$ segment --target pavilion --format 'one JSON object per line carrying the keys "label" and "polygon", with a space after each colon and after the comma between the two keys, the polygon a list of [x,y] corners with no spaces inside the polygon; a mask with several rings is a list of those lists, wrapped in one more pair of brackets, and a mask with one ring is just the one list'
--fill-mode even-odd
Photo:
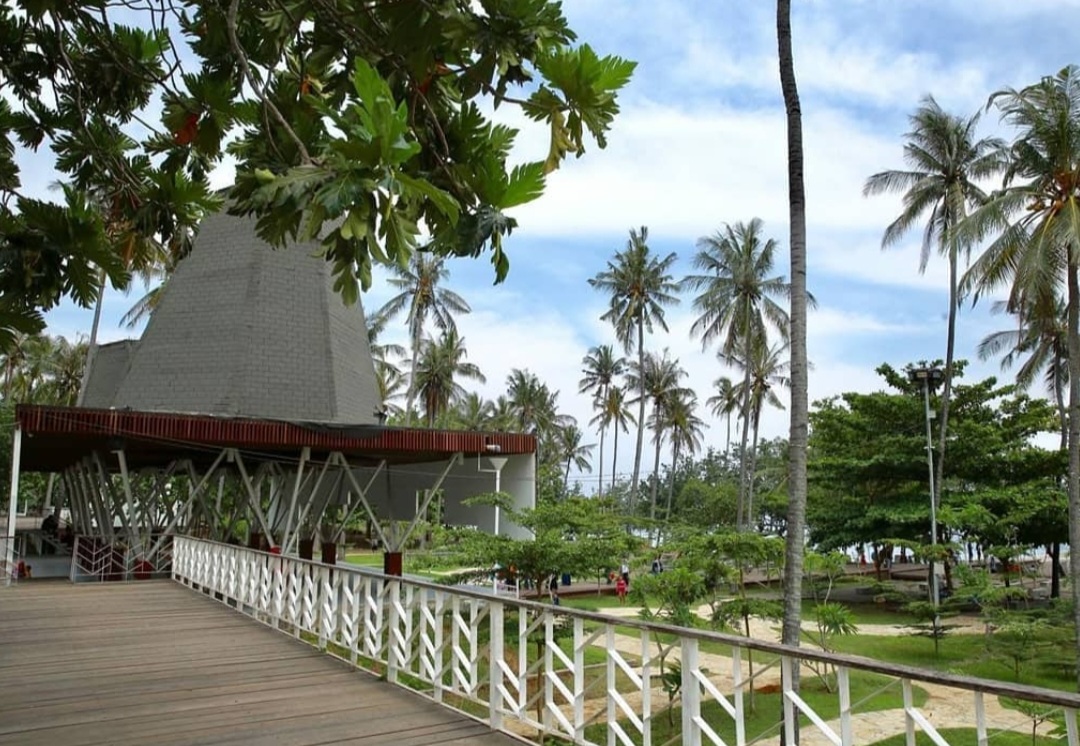
{"label": "pavilion", "polygon": [[[423,519],[516,536],[526,531],[499,516],[497,507],[465,505],[466,498],[500,489],[517,509],[534,505],[536,437],[525,434],[442,431],[386,426],[362,308],[345,305],[333,289],[330,267],[314,243],[275,250],[256,236],[254,220],[221,213],[206,217],[191,253],[177,265],[140,339],[101,345],[93,353],[82,403],[80,407],[17,407],[7,536],[14,536],[20,472],[55,473],[82,551],[77,551],[71,577],[162,572],[168,568],[170,536],[191,535],[223,541],[242,541],[279,552],[310,557],[315,540],[334,547],[351,521],[364,517],[387,556],[386,571],[400,573],[400,551]],[[8,542],[6,561],[11,566],[14,543]]]}

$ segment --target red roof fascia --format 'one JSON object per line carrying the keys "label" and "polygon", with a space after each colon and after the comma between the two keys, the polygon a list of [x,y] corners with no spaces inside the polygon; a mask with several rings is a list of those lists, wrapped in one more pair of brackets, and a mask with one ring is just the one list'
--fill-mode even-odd
{"label": "red roof fascia", "polygon": [[356,437],[335,429],[315,429],[284,421],[216,417],[199,415],[28,405],[18,405],[15,418],[26,434],[127,438],[187,444],[270,449],[310,447],[314,449],[360,452],[435,453],[482,453],[496,451],[509,455],[530,454],[536,452],[536,438],[531,434],[448,431],[402,428],[384,428],[372,437]]}

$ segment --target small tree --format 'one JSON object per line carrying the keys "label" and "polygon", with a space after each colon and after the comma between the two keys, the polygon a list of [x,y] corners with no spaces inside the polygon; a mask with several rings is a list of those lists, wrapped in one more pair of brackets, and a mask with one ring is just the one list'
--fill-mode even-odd
{"label": "small tree", "polygon": [[[843,576],[847,561],[847,556],[840,552],[832,552],[827,554],[808,552],[805,557],[804,570],[815,604],[814,614],[816,634],[809,633],[804,630],[803,635],[826,652],[835,652],[831,642],[836,636],[855,634],[858,630],[851,611],[846,605],[828,601],[837,580]],[[834,672],[834,667],[828,664],[811,663],[810,667],[822,682],[828,691],[833,691],[833,684],[830,680],[830,674]]]}
{"label": "small tree", "polygon": [[[679,563],[659,574],[642,576],[635,581],[631,590],[631,600],[642,607],[639,614],[642,619],[686,627],[697,627],[697,618],[693,608],[705,597],[705,586],[701,574],[693,571]],[[667,665],[667,656],[678,643],[677,639],[665,644],[661,635],[652,635],[656,643],[662,682],[669,698],[668,721],[673,722],[671,709],[674,705],[674,699],[681,689],[681,664],[679,670],[680,684],[671,687],[670,678],[674,676],[674,670]]]}

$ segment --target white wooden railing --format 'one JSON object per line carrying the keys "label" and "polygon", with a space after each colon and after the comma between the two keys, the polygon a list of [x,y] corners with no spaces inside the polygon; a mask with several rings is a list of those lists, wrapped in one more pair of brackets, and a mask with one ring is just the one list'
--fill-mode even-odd
{"label": "white wooden railing", "polygon": [[[707,744],[739,746],[756,742],[776,743],[783,734],[787,743],[847,745],[881,739],[859,734],[870,724],[879,732],[893,724],[911,746],[920,730],[939,746],[949,746],[940,730],[958,727],[974,729],[980,746],[1004,729],[1030,734],[1033,720],[1015,708],[1004,709],[993,699],[1003,696],[1055,709],[1064,727],[1063,743],[1080,746],[1076,726],[1080,695],[942,673],[708,632],[623,619],[407,579],[351,567],[332,566],[186,537],[174,538],[172,578],[250,616],[441,703],[518,736],[544,734],[583,744]],[[750,687],[760,690],[770,679],[783,695],[784,717],[764,734],[747,734]],[[790,685],[797,670],[805,682],[825,665],[833,672],[833,718],[817,713]],[[852,676],[875,673],[883,683],[877,692],[894,688],[902,705],[893,711],[866,712],[862,702],[852,702]],[[660,645],[670,673],[679,664],[681,727],[673,736],[653,738],[654,723],[667,716],[668,698],[661,685]],[[960,724],[938,713],[946,699],[950,705],[966,702],[969,718]],[[918,688],[937,691],[937,706],[916,706]],[[586,663],[589,649],[601,650],[603,663]],[[758,659],[753,678],[749,677],[748,658]],[[803,723],[798,739],[794,730],[798,713]],[[725,729],[734,734],[725,741],[718,732]]]}

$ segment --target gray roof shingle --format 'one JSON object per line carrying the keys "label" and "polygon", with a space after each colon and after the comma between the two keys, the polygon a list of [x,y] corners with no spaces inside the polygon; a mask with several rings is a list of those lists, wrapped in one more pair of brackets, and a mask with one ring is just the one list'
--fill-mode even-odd
{"label": "gray roof shingle", "polygon": [[[204,219],[192,253],[177,266],[132,356],[126,375],[116,388],[112,406],[143,411],[163,411],[347,424],[375,424],[375,412],[381,405],[361,306],[346,307],[333,287],[329,263],[315,255],[317,244],[294,245],[276,251],[256,236],[254,219],[218,214]],[[90,380],[99,375],[97,361]]]}

